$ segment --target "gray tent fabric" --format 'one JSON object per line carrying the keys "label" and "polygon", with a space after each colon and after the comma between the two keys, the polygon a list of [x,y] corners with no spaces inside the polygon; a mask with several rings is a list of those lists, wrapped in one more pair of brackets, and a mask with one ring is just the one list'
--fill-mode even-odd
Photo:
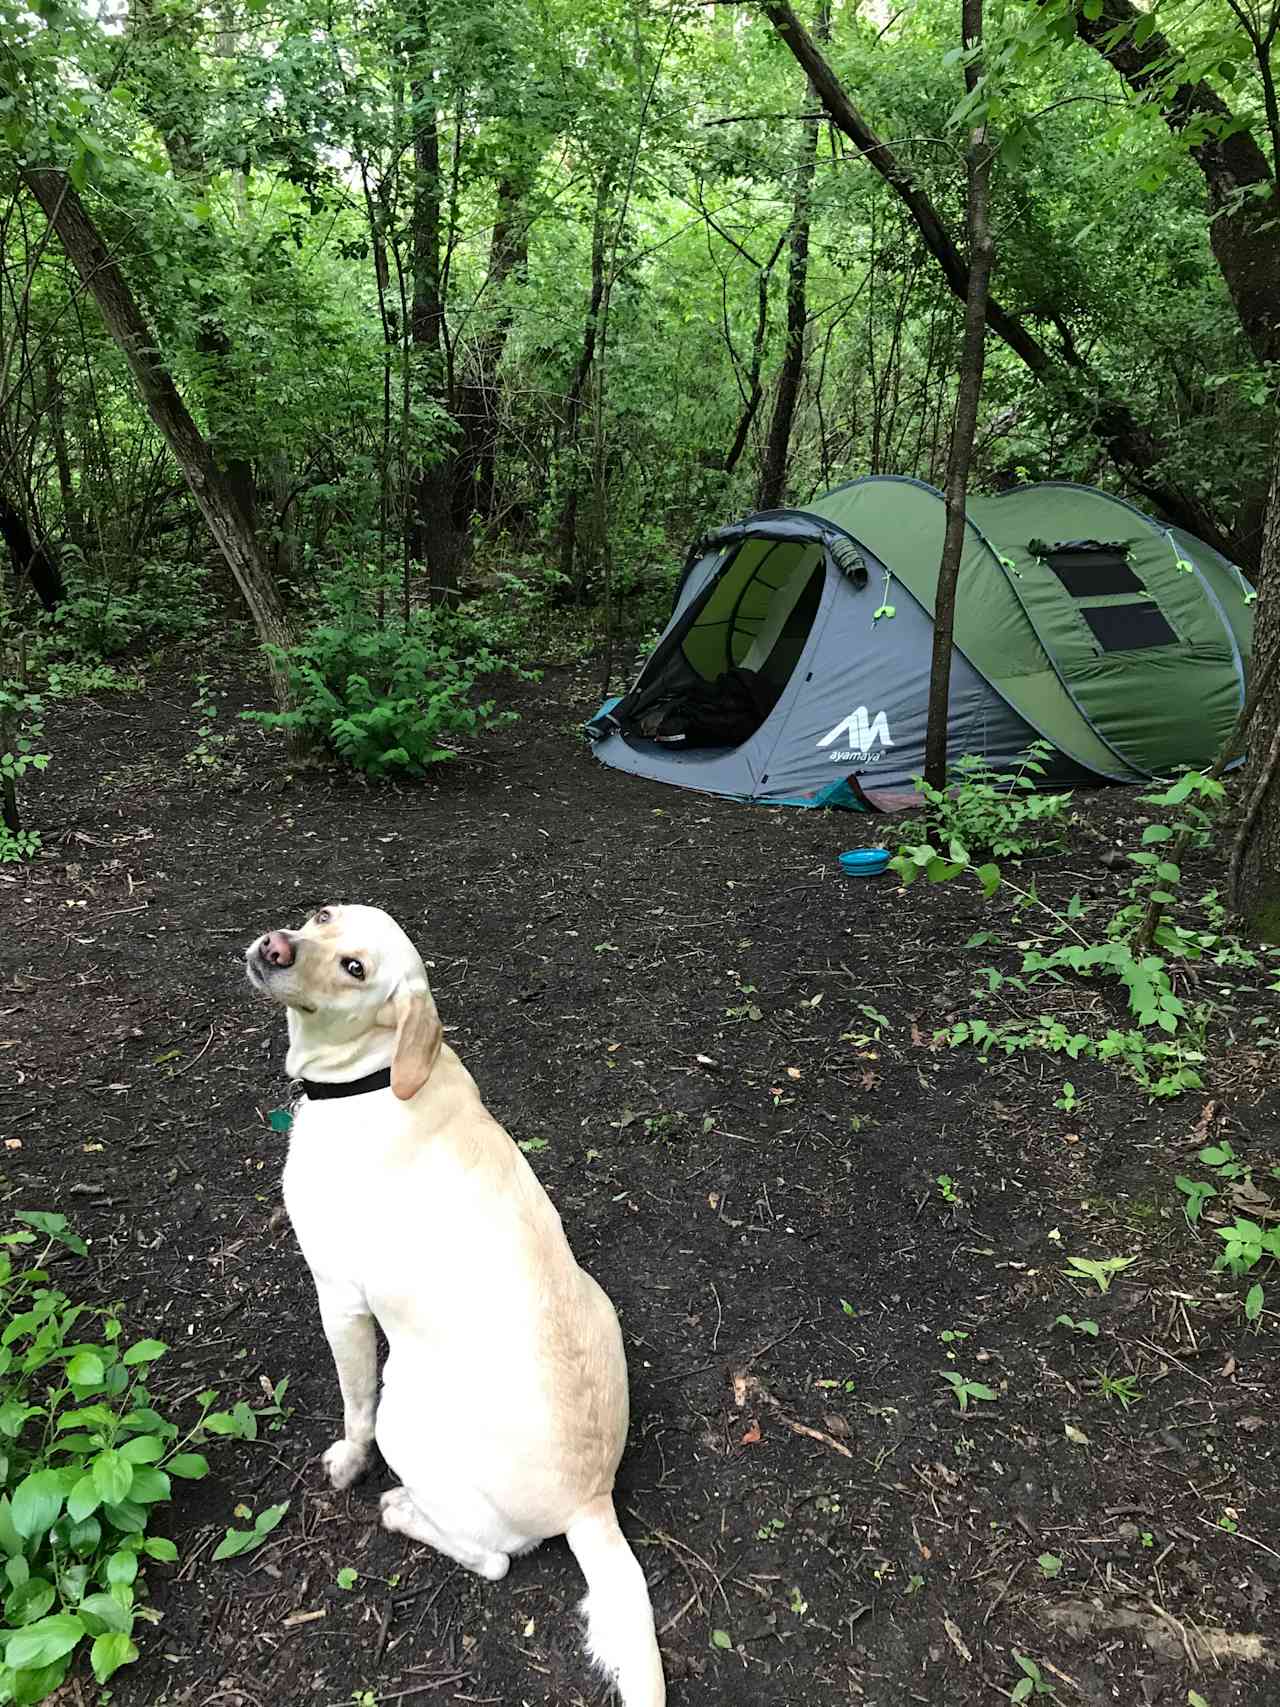
{"label": "gray tent fabric", "polygon": [[[919,482],[879,476],[839,488],[804,511],[764,512],[706,536],[692,552],[668,624],[630,692],[588,724],[601,763],[704,792],[775,804],[859,806],[901,804],[923,765],[932,642],[932,606],[944,515],[942,495]],[[1252,617],[1248,589],[1238,570],[1191,536],[1163,528],[1128,505],[1090,489],[1053,483],[977,503],[968,526],[949,702],[948,760],[978,754],[997,771],[1011,771],[1040,736],[1050,742],[1049,781],[1141,780],[1169,769],[1167,756],[1194,743],[1213,752],[1243,693]],[[682,694],[702,703],[743,680],[761,683],[760,701],[773,707],[732,745],[704,744],[681,733]],[[1189,719],[1188,704],[1210,706],[1212,718]],[[1206,753],[1187,751],[1184,763],[1204,762]]]}

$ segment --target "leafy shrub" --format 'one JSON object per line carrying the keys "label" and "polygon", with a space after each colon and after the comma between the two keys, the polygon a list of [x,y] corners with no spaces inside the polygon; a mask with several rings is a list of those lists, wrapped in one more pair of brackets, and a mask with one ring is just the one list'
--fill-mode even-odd
{"label": "leafy shrub", "polygon": [[1050,794],[1038,792],[1036,779],[1046,774],[1044,761],[1054,750],[1049,744],[1040,740],[1030,745],[1017,773],[1010,778],[997,773],[983,757],[964,755],[954,766],[960,780],[939,791],[920,778],[915,778],[915,787],[927,804],[926,820],[931,831],[947,844],[956,843],[970,855],[981,851],[1000,856],[1016,856],[1057,845],[1061,839],[1058,833],[1073,796],[1068,792]]}
{"label": "leafy shrub", "polygon": [[21,829],[18,815],[17,784],[29,770],[43,771],[51,760],[49,754],[36,751],[44,728],[39,719],[42,708],[40,699],[15,682],[0,680],[0,845],[0,863],[14,863],[32,857],[39,851],[41,840],[39,832]]}
{"label": "leafy shrub", "polygon": [[[116,1311],[77,1304],[52,1283],[44,1265],[56,1245],[83,1256],[87,1249],[60,1214],[29,1212],[15,1216],[23,1225],[0,1235],[0,1557],[3,1561],[4,1628],[0,1632],[0,1703],[37,1704],[58,1689],[84,1642],[99,1684],[137,1657],[134,1626],[155,1616],[141,1600],[140,1572],[147,1561],[174,1562],[178,1554],[171,1540],[147,1534],[156,1508],[172,1499],[172,1479],[199,1479],[207,1473],[207,1461],[195,1448],[209,1435],[253,1436],[257,1424],[248,1406],[215,1413],[216,1393],[200,1394],[200,1416],[185,1432],[161,1413],[147,1386],[152,1368],[168,1348],[147,1338],[126,1345]],[[37,1243],[43,1234],[43,1247],[30,1267],[18,1266],[18,1254]]]}
{"label": "leafy shrub", "polygon": [[510,724],[516,714],[496,711],[493,700],[474,701],[472,693],[479,678],[506,671],[528,680],[530,675],[504,654],[514,637],[493,620],[473,612],[433,608],[414,613],[407,624],[379,627],[350,609],[338,620],[321,623],[292,648],[271,650],[286,670],[293,704],[288,712],[252,712],[244,715],[264,727],[292,733],[311,745],[329,750],[353,768],[375,777],[422,774],[429,765],[457,756],[445,738]]}
{"label": "leafy shrub", "polygon": [[205,572],[198,566],[155,560],[138,565],[126,587],[111,580],[96,581],[73,568],[69,574],[68,596],[54,612],[40,614],[30,663],[36,672],[58,663],[92,664],[115,657],[138,645],[156,645],[179,637],[186,638],[208,625],[211,610],[204,591]]}

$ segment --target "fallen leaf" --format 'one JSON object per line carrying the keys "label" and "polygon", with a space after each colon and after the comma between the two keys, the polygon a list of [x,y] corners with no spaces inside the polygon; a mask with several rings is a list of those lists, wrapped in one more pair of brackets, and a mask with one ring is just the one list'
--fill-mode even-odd
{"label": "fallen leaf", "polygon": [[5,1140],[5,1148],[12,1150],[18,1150],[23,1147],[22,1140],[14,1138]]}
{"label": "fallen leaf", "polygon": [[964,1641],[959,1627],[948,1615],[944,1615],[943,1623],[945,1632],[964,1662],[972,1663],[972,1653]]}
{"label": "fallen leaf", "polygon": [[1252,1434],[1257,1432],[1265,1426],[1265,1419],[1257,1415],[1250,1415],[1240,1419],[1237,1426],[1246,1432]]}
{"label": "fallen leaf", "polygon": [[1064,1425],[1064,1436],[1071,1442],[1078,1445],[1089,1445],[1089,1437],[1080,1430],[1069,1423]]}
{"label": "fallen leaf", "polygon": [[843,1416],[832,1413],[823,1415],[822,1422],[832,1435],[843,1438],[848,1436],[850,1431],[848,1422]]}
{"label": "fallen leaf", "polygon": [[802,1078],[802,1074],[801,1070],[795,1067],[787,1067],[786,1070],[788,1077],[794,1080],[798,1080]]}
{"label": "fallen leaf", "polygon": [[760,1443],[762,1436],[758,1421],[753,1419],[740,1439],[740,1444],[746,1446]]}

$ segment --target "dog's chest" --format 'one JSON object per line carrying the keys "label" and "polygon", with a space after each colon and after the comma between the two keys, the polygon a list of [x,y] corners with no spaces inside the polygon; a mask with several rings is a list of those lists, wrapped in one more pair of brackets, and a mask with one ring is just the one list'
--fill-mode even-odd
{"label": "dog's chest", "polygon": [[389,1248],[403,1244],[398,1224],[405,1207],[403,1170],[397,1166],[399,1147],[395,1130],[371,1116],[378,1111],[360,1111],[364,1119],[353,1117],[343,1101],[317,1105],[301,1103],[296,1112],[283,1179],[284,1203],[303,1253],[317,1277],[365,1280],[380,1267]]}

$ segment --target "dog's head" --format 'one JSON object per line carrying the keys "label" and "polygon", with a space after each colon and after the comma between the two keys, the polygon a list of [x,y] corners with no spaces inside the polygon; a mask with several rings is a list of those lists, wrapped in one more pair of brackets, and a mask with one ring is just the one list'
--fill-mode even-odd
{"label": "dog's head", "polygon": [[343,1081],[391,1065],[391,1089],[401,1100],[413,1097],[427,1081],[440,1050],[442,1031],[422,960],[403,930],[387,913],[369,906],[322,906],[297,930],[271,930],[246,949],[246,972],[252,986],[287,1008],[290,1043],[287,1065],[290,1076]]}

